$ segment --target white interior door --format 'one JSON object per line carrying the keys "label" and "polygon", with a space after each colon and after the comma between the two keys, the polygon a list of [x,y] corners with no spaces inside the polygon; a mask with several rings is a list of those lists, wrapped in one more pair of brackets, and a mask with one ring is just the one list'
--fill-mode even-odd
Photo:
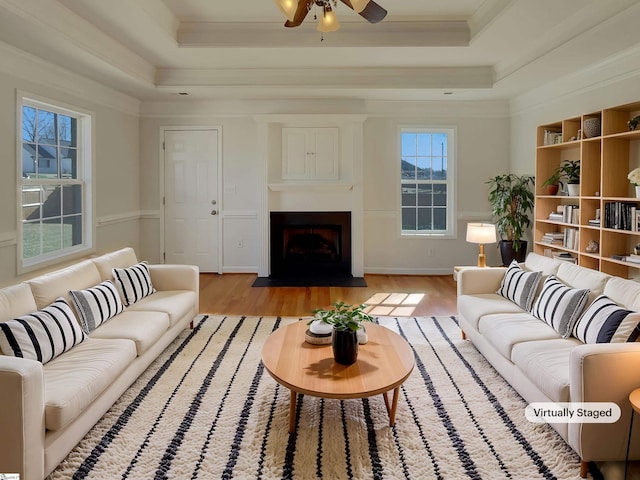
{"label": "white interior door", "polygon": [[218,170],[218,130],[164,130],[165,179],[164,238],[165,263],[170,263],[198,265],[201,272],[219,272],[219,259]]}

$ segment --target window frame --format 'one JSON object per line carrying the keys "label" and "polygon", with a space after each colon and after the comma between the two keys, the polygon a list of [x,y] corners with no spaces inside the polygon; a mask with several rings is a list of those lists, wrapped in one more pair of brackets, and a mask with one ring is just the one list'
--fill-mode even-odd
{"label": "window frame", "polygon": [[[63,260],[72,259],[94,251],[95,230],[93,184],[92,180],[93,160],[94,114],[84,109],[22,91],[17,91],[16,126],[16,211],[17,234],[16,249],[17,273],[21,274],[58,263]],[[82,242],[78,244],[35,256],[27,259],[23,258],[24,252],[23,188],[30,185],[39,186],[61,186],[82,185],[82,192],[80,204],[82,223]],[[23,178],[23,107],[30,107],[60,115],[68,116],[76,119],[77,140],[76,159],[77,179],[59,178],[51,179],[41,178],[27,179]],[[60,140],[56,137],[56,148],[60,148]]]}
{"label": "window frame", "polygon": [[[398,158],[396,170],[397,174],[397,200],[398,224],[397,228],[400,238],[414,239],[418,238],[439,239],[450,239],[457,238],[456,194],[457,136],[457,128],[452,126],[412,125],[404,125],[398,127],[397,137],[398,141]],[[402,223],[402,191],[403,183],[411,182],[431,184],[432,180],[403,181],[401,173],[402,151],[402,137],[404,133],[447,134],[447,178],[443,181],[435,181],[447,185],[446,212],[447,230],[404,230]]]}

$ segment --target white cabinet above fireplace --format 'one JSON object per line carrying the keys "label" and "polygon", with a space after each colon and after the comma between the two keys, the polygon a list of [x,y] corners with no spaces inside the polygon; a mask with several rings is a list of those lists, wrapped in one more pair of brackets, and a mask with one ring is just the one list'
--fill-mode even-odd
{"label": "white cabinet above fireplace", "polygon": [[339,178],[339,129],[332,127],[282,127],[282,180],[335,180]]}

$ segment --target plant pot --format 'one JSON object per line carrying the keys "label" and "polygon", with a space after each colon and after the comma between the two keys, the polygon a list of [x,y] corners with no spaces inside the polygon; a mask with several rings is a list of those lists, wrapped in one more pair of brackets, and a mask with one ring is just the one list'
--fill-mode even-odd
{"label": "plant pot", "polygon": [[332,345],[334,360],[338,363],[344,365],[350,365],[356,362],[358,353],[358,340],[356,331],[348,330],[340,330],[334,328],[332,335]]}
{"label": "plant pot", "polygon": [[513,242],[505,240],[500,240],[499,245],[503,266],[508,266],[514,259],[519,262],[524,262],[526,256],[527,248],[527,241],[523,240],[520,240],[520,246],[518,251],[513,250]]}
{"label": "plant pot", "polygon": [[580,194],[580,184],[567,184],[567,191],[569,196],[579,196]]}
{"label": "plant pot", "polygon": [[547,195],[556,195],[559,189],[559,185],[555,184],[557,185],[546,185],[544,188],[544,194]]}
{"label": "plant pot", "polygon": [[635,186],[635,196],[636,198],[640,198],[640,186]]}

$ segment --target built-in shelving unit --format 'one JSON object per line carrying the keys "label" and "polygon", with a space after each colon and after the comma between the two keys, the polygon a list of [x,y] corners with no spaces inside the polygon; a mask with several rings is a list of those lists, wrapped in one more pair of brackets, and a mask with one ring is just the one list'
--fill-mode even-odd
{"label": "built-in shelving unit", "polygon": [[[640,264],[619,259],[633,253],[634,247],[640,243],[640,232],[637,225],[638,219],[628,217],[640,215],[640,198],[636,198],[634,186],[626,179],[629,172],[640,165],[640,127],[634,131],[629,130],[628,121],[640,113],[640,101],[578,116],[538,127],[537,132],[534,232],[534,252],[542,254],[571,256],[579,265],[626,278],[640,278]],[[560,164],[569,160],[580,160],[581,172],[579,196],[568,196],[561,191],[554,195],[547,194],[543,184]],[[601,128],[586,139],[584,133],[589,131],[588,119],[599,119]],[[588,245],[593,246],[593,242],[597,242],[599,248],[594,252],[588,252]],[[547,243],[554,237],[556,242],[562,237],[561,243]],[[612,211],[617,221],[610,224]],[[600,224],[594,222],[599,212]]]}

